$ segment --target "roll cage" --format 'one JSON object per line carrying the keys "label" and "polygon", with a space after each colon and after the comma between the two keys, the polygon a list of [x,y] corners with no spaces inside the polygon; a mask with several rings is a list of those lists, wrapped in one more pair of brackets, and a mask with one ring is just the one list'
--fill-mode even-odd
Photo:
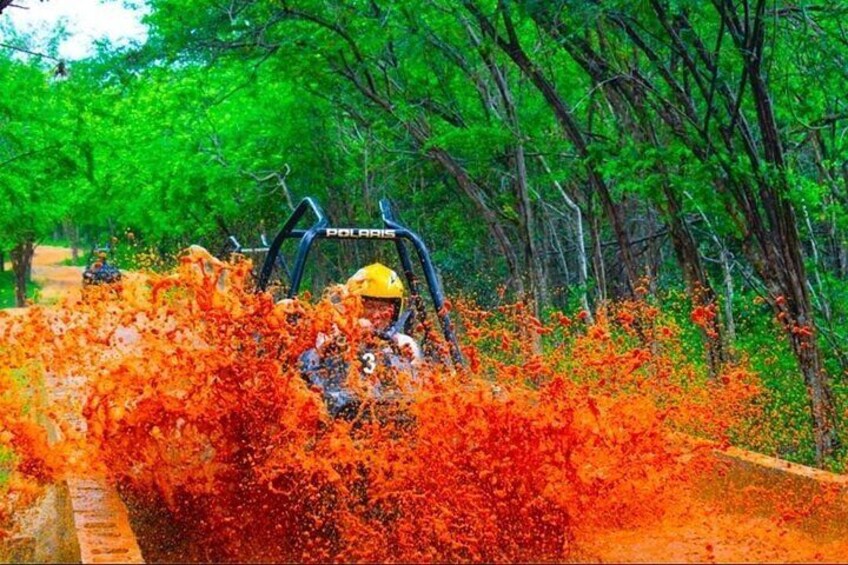
{"label": "roll cage", "polygon": [[[229,238],[237,252],[267,252],[266,257],[257,278],[257,291],[266,291],[276,265],[288,280],[287,298],[294,298],[298,293],[310,251],[317,240],[350,240],[363,239],[393,242],[409,288],[411,311],[402,316],[404,324],[409,325],[417,316],[426,321],[425,302],[422,297],[419,280],[414,271],[414,263],[407,244],[411,244],[419,263],[444,337],[449,347],[451,360],[457,365],[465,364],[446,305],[446,301],[427,247],[421,237],[398,221],[388,198],[379,202],[382,224],[380,228],[345,228],[332,227],[324,211],[312,197],[302,199],[269,245],[263,234],[261,248],[243,248],[233,236]],[[286,240],[297,240],[298,244],[292,268],[282,256],[281,249]],[[309,212],[315,219],[308,227],[299,227]]]}

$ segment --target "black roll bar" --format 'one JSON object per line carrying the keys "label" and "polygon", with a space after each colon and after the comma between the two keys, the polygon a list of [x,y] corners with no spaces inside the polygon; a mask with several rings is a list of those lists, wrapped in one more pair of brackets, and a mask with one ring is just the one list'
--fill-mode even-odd
{"label": "black roll bar", "polygon": [[[294,298],[298,293],[307,259],[313,243],[317,239],[361,239],[394,241],[410,292],[414,315],[424,316],[424,303],[421,297],[419,282],[413,271],[413,263],[405,242],[411,243],[418,257],[443,334],[448,343],[452,360],[456,365],[463,365],[464,361],[446,305],[446,301],[426,245],[418,235],[399,222],[394,215],[390,202],[386,199],[380,200],[380,209],[384,228],[379,229],[357,228],[335,228],[330,226],[326,215],[316,201],[308,197],[302,200],[294,210],[268,248],[266,258],[258,278],[257,289],[264,292],[269,284],[271,275],[283,243],[288,239],[299,240],[294,266],[289,274],[288,298]],[[314,223],[307,229],[297,227],[308,210],[316,217]]]}
{"label": "black roll bar", "polygon": [[[263,232],[260,236],[261,247],[243,247],[236,237],[232,235],[228,235],[228,240],[231,246],[230,253],[243,254],[248,255],[266,253],[269,251],[269,245],[266,237]],[[280,269],[290,277],[291,273],[285,260],[282,254],[278,254],[276,262]]]}
{"label": "black roll bar", "polygon": [[380,202],[380,209],[384,225],[398,233],[395,243],[410,290],[413,307],[424,316],[424,306],[419,291],[417,279],[414,274],[411,259],[403,239],[408,239],[412,244],[418,255],[433,302],[437,317],[440,321],[444,336],[448,343],[453,361],[457,364],[465,364],[463,359],[449,313],[446,307],[446,300],[437,276],[428,250],[423,240],[416,234],[398,222],[393,213],[390,201],[384,198]]}
{"label": "black roll bar", "polygon": [[[327,226],[328,222],[327,218],[320,206],[311,197],[305,197],[297,206],[270,245],[257,284],[258,288],[263,291],[267,289],[276,259],[280,254],[280,248],[285,240],[291,238],[300,239],[294,270],[289,273],[290,284],[288,297],[293,298],[298,292],[307,256],[318,230]],[[303,216],[310,209],[316,217],[316,221],[309,230],[295,229]]]}

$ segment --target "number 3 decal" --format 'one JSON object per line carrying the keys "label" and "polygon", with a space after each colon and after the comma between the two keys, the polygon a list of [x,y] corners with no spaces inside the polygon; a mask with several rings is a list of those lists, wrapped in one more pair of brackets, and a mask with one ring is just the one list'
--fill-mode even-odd
{"label": "number 3 decal", "polygon": [[363,364],[363,370],[366,374],[371,375],[376,369],[376,356],[372,352],[368,352],[361,355],[360,359]]}

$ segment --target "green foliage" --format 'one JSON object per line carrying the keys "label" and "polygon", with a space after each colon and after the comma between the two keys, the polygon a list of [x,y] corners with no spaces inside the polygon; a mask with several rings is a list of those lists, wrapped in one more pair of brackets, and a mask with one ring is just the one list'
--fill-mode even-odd
{"label": "green foliage", "polygon": [[[760,301],[753,292],[740,292],[735,296],[734,311],[737,338],[730,348],[735,359],[746,364],[759,375],[767,392],[764,408],[765,420],[751,424],[757,429],[754,435],[733,437],[734,444],[808,465],[814,460],[810,418],[806,393],[802,380],[798,379],[798,365],[790,349],[786,338],[769,308]],[[687,354],[687,360],[700,368],[701,374],[707,374],[706,354],[701,333],[690,318],[692,302],[681,289],[662,294],[661,302],[663,314],[672,318],[680,329],[679,339]]]}
{"label": "green foliage", "polygon": [[61,195],[70,187],[76,167],[64,116],[60,85],[51,82],[46,73],[40,68],[0,57],[0,80],[10,92],[16,92],[17,96],[4,96],[0,103],[0,247],[9,249],[27,238],[39,238],[46,234],[65,212],[65,200]]}
{"label": "green foliage", "polygon": [[0,494],[5,494],[5,489],[8,484],[9,479],[14,463],[14,455],[12,451],[1,446],[0,447]]}
{"label": "green foliage", "polygon": [[65,266],[72,266],[83,267],[87,265],[87,258],[81,253],[76,260],[69,258],[65,259],[61,261],[60,265]]}

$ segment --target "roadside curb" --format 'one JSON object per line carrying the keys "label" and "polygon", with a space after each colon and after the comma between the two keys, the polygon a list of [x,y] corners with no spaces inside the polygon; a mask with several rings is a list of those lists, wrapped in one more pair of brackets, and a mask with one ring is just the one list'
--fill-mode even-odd
{"label": "roadside curb", "polygon": [[778,523],[804,532],[821,542],[848,538],[848,476],[842,475],[795,463],[736,447],[714,447],[712,452],[718,464],[712,473],[703,476],[698,487],[701,498],[727,513],[773,519]]}
{"label": "roadside curb", "polygon": [[75,530],[79,546],[80,563],[125,563],[138,564],[144,562],[136,537],[131,528],[126,507],[114,489],[103,480],[81,479],[74,478],[67,481]]}
{"label": "roadside curb", "polygon": [[848,475],[842,475],[773,457],[736,447],[716,448],[715,453],[722,459],[729,461],[735,461],[757,466],[765,470],[771,470],[784,473],[802,479],[815,481],[822,484],[838,486],[848,488]]}

